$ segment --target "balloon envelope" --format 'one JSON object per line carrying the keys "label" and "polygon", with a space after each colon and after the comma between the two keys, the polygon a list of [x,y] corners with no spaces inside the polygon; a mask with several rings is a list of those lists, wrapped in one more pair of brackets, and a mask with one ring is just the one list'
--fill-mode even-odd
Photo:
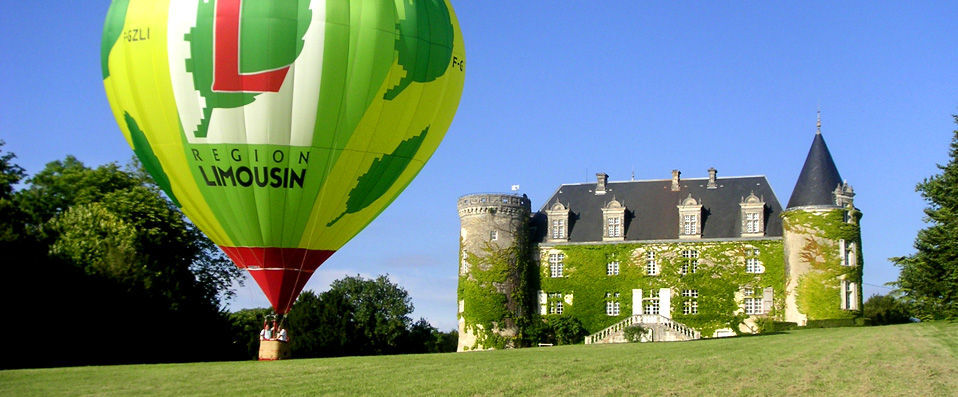
{"label": "balloon envelope", "polygon": [[329,257],[382,211],[409,184],[440,143],[454,116],[463,87],[465,57],[459,25],[447,0],[113,0],[106,19],[101,46],[101,62],[104,84],[111,107],[123,134],[143,164],[174,203],[240,267],[249,270],[278,313],[286,313],[312,273]]}

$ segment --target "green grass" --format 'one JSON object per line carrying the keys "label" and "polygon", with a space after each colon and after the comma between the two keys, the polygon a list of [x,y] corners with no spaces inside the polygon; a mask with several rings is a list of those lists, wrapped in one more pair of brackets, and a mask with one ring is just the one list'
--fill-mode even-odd
{"label": "green grass", "polygon": [[486,352],[296,360],[276,362],[236,362],[115,366],[0,371],[0,396],[52,395],[350,395],[554,395],[558,394],[607,395],[637,394],[676,395],[873,395],[958,396],[958,323],[938,322],[895,326],[799,330],[781,334],[675,343],[567,346]]}

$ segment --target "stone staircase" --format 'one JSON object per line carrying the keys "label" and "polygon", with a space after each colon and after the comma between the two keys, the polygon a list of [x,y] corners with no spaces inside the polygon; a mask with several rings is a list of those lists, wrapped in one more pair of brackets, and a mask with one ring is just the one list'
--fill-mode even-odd
{"label": "stone staircase", "polygon": [[641,314],[630,316],[615,324],[591,335],[585,337],[585,344],[614,343],[622,343],[626,342],[624,335],[625,328],[634,325],[639,325],[648,330],[651,330],[651,335],[648,336],[648,340],[656,342],[661,341],[684,341],[700,339],[701,333],[689,327],[658,314]]}

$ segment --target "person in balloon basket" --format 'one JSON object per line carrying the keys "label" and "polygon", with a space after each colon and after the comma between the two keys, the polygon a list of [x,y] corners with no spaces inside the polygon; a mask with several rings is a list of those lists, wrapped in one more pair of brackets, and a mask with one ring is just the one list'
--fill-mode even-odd
{"label": "person in balloon basket", "polygon": [[288,342],[288,337],[287,330],[284,328],[280,328],[280,329],[277,336],[277,340],[284,343]]}
{"label": "person in balloon basket", "polygon": [[261,340],[272,340],[273,338],[273,331],[268,322],[264,320],[264,324],[263,328],[260,333]]}

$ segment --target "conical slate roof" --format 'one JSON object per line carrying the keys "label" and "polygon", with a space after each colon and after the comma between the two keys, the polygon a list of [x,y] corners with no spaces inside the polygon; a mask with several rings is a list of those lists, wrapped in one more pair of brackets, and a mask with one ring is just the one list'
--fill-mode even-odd
{"label": "conical slate roof", "polygon": [[815,136],[800,175],[794,188],[790,199],[786,208],[821,205],[836,205],[833,193],[842,180],[820,131]]}

